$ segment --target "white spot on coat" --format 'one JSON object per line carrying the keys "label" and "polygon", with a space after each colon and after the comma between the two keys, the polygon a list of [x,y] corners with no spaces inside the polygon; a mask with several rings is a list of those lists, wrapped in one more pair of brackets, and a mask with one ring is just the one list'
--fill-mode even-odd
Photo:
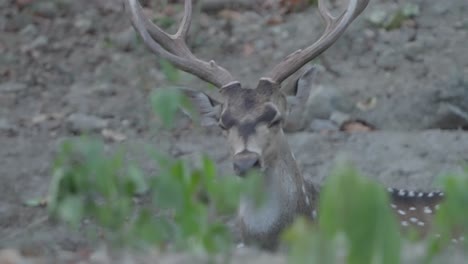
{"label": "white spot on coat", "polygon": [[432,210],[427,206],[425,207],[424,208],[424,213],[429,214],[433,213],[432,212]]}

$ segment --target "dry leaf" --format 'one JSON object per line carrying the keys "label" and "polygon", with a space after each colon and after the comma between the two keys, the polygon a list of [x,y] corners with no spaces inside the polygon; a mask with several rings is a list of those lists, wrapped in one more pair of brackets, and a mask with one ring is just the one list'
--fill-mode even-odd
{"label": "dry leaf", "polygon": [[219,16],[224,19],[231,20],[239,20],[241,18],[241,14],[239,12],[231,10],[225,9],[219,12]]}
{"label": "dry leaf", "polygon": [[277,16],[273,16],[268,19],[266,23],[269,25],[276,25],[280,24],[284,22],[284,20],[282,16],[276,15]]}
{"label": "dry leaf", "polygon": [[357,106],[357,108],[363,111],[366,111],[375,108],[375,107],[377,103],[377,99],[376,97],[372,97],[362,101],[358,102],[356,106]]}
{"label": "dry leaf", "polygon": [[354,120],[352,121],[344,122],[340,129],[341,130],[347,132],[367,132],[374,131],[375,129],[375,127],[369,124],[364,121],[360,120]]}

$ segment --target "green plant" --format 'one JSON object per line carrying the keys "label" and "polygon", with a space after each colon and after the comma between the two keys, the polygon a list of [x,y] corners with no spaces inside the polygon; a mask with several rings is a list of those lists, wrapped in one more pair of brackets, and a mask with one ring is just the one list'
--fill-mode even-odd
{"label": "green plant", "polygon": [[[138,167],[126,160],[123,150],[115,152],[106,151],[106,147],[101,141],[83,138],[76,140],[69,140],[63,143],[55,161],[53,169],[53,178],[48,199],[50,213],[75,227],[79,226],[83,219],[87,219],[98,228],[107,240],[120,246],[131,245],[157,245],[162,248],[168,245],[177,250],[184,249],[213,253],[226,251],[232,243],[227,225],[223,221],[223,216],[230,215],[237,209],[240,193],[255,193],[259,177],[253,175],[243,182],[233,176],[217,176],[215,165],[208,157],[202,157],[199,165],[192,166],[182,159],[175,159],[162,152],[152,151],[152,155],[159,171],[152,176],[145,175]],[[177,89],[160,89],[151,96],[153,107],[165,126],[170,126],[176,111],[182,106],[190,110],[190,105]],[[135,197],[146,197],[147,202],[140,204],[135,203]],[[97,233],[91,226],[91,233]]]}
{"label": "green plant", "polygon": [[[190,250],[209,253],[226,252],[231,248],[232,240],[223,216],[231,216],[237,207],[240,195],[248,195],[259,199],[263,198],[258,190],[261,178],[254,174],[239,181],[236,176],[219,176],[213,161],[203,156],[198,165],[192,165],[181,159],[175,159],[160,151],[151,151],[158,171],[152,175],[145,175],[139,167],[125,159],[124,149],[112,152],[100,141],[84,138],[64,142],[56,158],[53,169],[53,178],[48,199],[48,207],[51,214],[75,227],[79,226],[84,218],[93,223],[87,228],[94,234],[97,227],[107,240],[121,246],[134,245],[156,245],[162,249]],[[360,263],[401,263],[401,244],[407,237],[401,236],[388,200],[387,193],[380,185],[358,174],[356,170],[347,165],[337,167],[327,179],[320,195],[318,222],[313,224],[301,217],[283,235],[285,244],[289,246],[289,263]],[[429,241],[425,263],[429,263],[445,247],[454,228],[466,234],[468,223],[467,207],[468,203],[468,171],[464,174],[447,176],[441,181],[443,188],[449,195],[437,214],[435,232],[441,233],[441,238]],[[178,89],[160,89],[151,96],[153,108],[165,127],[170,127],[179,108],[183,107],[189,111],[193,108]],[[145,202],[135,202],[136,197],[143,197]],[[31,201],[31,205],[37,205],[39,201]]]}
{"label": "green plant", "polygon": [[[361,176],[350,166],[339,166],[328,178],[321,193],[319,208],[318,225],[319,233],[314,235],[318,231],[301,232],[306,239],[310,240],[309,244],[316,245],[314,250],[301,250],[305,252],[315,252],[323,258],[313,263],[335,263],[341,256],[346,263],[354,264],[377,263],[399,263],[400,257],[400,240],[399,231],[390,208],[386,190],[366,178]],[[302,251],[293,246],[292,259],[296,258],[293,253]],[[299,226],[293,228],[302,228],[303,223],[299,222]]]}
{"label": "green plant", "polygon": [[432,233],[432,238],[427,245],[428,251],[427,259],[429,260],[435,255],[441,252],[452,240],[453,235],[456,234],[461,237],[468,237],[468,186],[468,168],[466,168],[465,173],[457,175],[453,174],[443,177],[440,181],[442,187],[447,195],[444,202],[440,207],[436,216],[435,223],[435,227]]}

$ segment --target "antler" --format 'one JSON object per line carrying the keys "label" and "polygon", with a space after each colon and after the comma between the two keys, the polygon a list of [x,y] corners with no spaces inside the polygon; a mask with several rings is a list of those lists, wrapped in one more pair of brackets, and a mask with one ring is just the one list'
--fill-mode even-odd
{"label": "antler", "polygon": [[184,16],[178,30],[174,35],[168,34],[144,16],[141,6],[137,0],[126,0],[125,2],[129,8],[131,15],[131,20],[134,27],[139,33],[147,47],[159,56],[167,60],[183,71],[193,74],[201,79],[214,85],[220,88],[232,82],[236,81],[230,73],[225,69],[219,66],[212,60],[208,62],[199,59],[190,51],[185,42],[187,34],[191,24],[192,4],[192,0],[185,0]]}
{"label": "antler", "polygon": [[326,7],[323,0],[319,0],[318,4],[319,12],[326,25],[325,30],[320,38],[314,43],[307,48],[298,50],[289,55],[278,64],[267,74],[266,78],[272,80],[273,82],[280,83],[298,70],[308,62],[314,59],[331,46],[343,33],[349,25],[365,8],[370,0],[349,0],[347,9],[340,15],[335,18]]}

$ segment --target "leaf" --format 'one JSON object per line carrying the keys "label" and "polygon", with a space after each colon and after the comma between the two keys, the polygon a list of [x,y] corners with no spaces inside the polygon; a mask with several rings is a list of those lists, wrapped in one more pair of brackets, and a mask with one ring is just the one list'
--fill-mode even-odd
{"label": "leaf", "polygon": [[151,96],[151,100],[154,112],[158,115],[162,122],[165,128],[171,128],[175,116],[177,111],[184,101],[183,96],[179,90],[175,88],[171,87],[166,87],[168,88],[156,90]]}
{"label": "leaf", "polygon": [[328,239],[332,239],[339,234],[343,233],[349,245],[348,263],[371,263],[371,260],[391,264],[400,262],[400,243],[399,230],[392,213],[390,209],[387,205],[389,204],[387,194],[380,186],[361,176],[351,167],[340,165],[332,174],[328,179],[321,193],[319,209],[319,226]]}
{"label": "leaf", "polygon": [[166,60],[161,59],[159,62],[162,71],[168,81],[173,84],[177,82],[180,78],[179,70],[172,65],[171,63]]}
{"label": "leaf", "polygon": [[83,215],[83,202],[81,198],[77,196],[70,196],[66,198],[65,198],[63,202],[60,204],[59,208],[58,213],[61,219],[72,224],[72,226],[77,226],[81,220]]}
{"label": "leaf", "polygon": [[47,206],[47,200],[43,198],[37,198],[33,199],[25,200],[23,204],[30,207],[43,207]]}
{"label": "leaf", "polygon": [[128,193],[132,195],[137,194],[141,194],[145,193],[148,189],[149,188],[143,175],[140,169],[139,169],[135,166],[131,165],[133,166],[129,166],[128,170],[127,179],[127,188]]}

